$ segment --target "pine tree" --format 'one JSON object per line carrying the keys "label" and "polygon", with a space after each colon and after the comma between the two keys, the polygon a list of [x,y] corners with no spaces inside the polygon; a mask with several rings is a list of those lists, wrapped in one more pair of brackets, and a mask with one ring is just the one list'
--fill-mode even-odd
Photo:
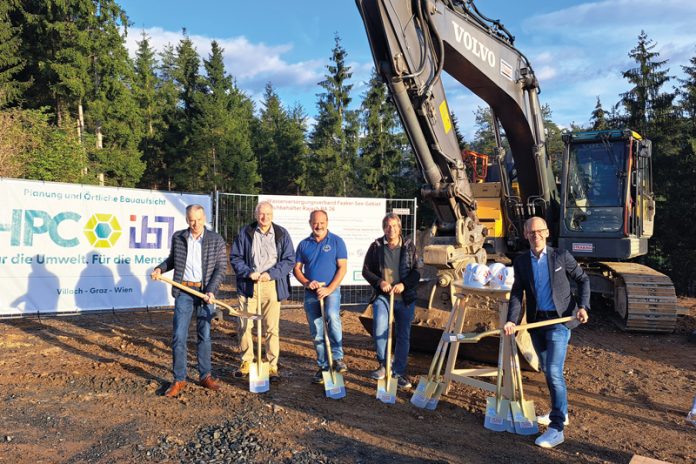
{"label": "pine tree", "polygon": [[684,238],[681,228],[673,226],[683,221],[684,212],[691,208],[691,199],[685,197],[680,176],[684,172],[679,153],[681,137],[678,132],[680,126],[673,102],[675,95],[661,89],[671,78],[665,68],[666,60],[659,60],[659,53],[654,51],[656,44],[642,31],[638,38],[638,44],[628,55],[635,60],[637,66],[624,72],[623,75],[633,87],[622,95],[622,103],[626,111],[626,121],[631,128],[640,132],[642,136],[652,140],[654,187],[657,203],[657,216],[654,236],[649,245],[648,261],[669,275],[675,276],[688,271],[678,266],[678,255],[686,251],[682,245]]}
{"label": "pine tree", "polygon": [[668,116],[672,109],[673,94],[662,92],[662,88],[670,79],[667,69],[661,69],[666,65],[666,60],[658,61],[659,53],[654,50],[656,46],[655,42],[647,37],[645,31],[640,32],[637,46],[629,52],[629,57],[635,60],[637,66],[622,73],[623,77],[629,81],[633,86],[630,90],[622,94],[622,102],[628,116],[627,122],[630,128],[641,132],[643,136],[651,137],[651,129],[656,128],[656,124]]}
{"label": "pine tree", "polygon": [[[193,123],[199,111],[196,105],[197,94],[202,91],[202,83],[199,73],[200,59],[192,42],[184,29],[182,38],[175,49],[174,56],[164,57],[163,64],[166,68],[165,72],[170,73],[173,84],[176,90],[176,104],[172,112],[167,119],[167,133],[165,137],[165,162],[167,167],[168,181],[169,187],[178,190],[187,190],[192,191],[198,175],[199,162],[193,156],[192,138],[194,131]],[[171,63],[168,58],[174,58]]]}
{"label": "pine tree", "polygon": [[368,89],[364,97],[362,105],[362,131],[364,135],[361,142],[360,173],[360,178],[366,193],[388,198],[403,197],[410,197],[414,195],[419,176],[415,168],[414,157],[405,139],[396,110],[387,93],[387,88],[379,75],[373,70]]}
{"label": "pine tree", "polygon": [[607,121],[607,115],[602,106],[599,95],[597,96],[597,100],[595,108],[591,115],[590,122],[592,130],[604,130],[609,129],[609,125]]}
{"label": "pine tree", "polygon": [[147,188],[158,188],[163,185],[167,185],[163,181],[165,177],[163,154],[161,147],[163,139],[163,121],[162,102],[158,95],[158,89],[163,86],[157,74],[157,61],[155,53],[150,44],[149,37],[143,32],[141,36],[141,40],[137,42],[138,47],[134,67],[134,94],[141,116],[141,129],[143,136],[139,145],[139,149],[142,153],[142,159],[145,164],[145,170],[138,185]]}
{"label": "pine tree", "polygon": [[146,166],[141,160],[141,153],[138,148],[143,135],[140,112],[133,90],[135,79],[134,71],[125,46],[125,37],[128,20],[124,10],[113,0],[99,0],[95,13],[90,22],[90,36],[89,47],[90,53],[89,80],[85,106],[86,111],[85,118],[86,130],[95,136],[95,146],[90,151],[94,171],[104,175],[104,181],[107,185],[128,186],[136,186]]}
{"label": "pine tree", "polygon": [[[179,103],[179,93],[175,77],[177,56],[174,46],[170,44],[166,44],[159,56],[158,77],[158,85],[156,93],[157,106],[159,114],[158,124],[155,130],[158,140],[156,146],[157,154],[153,155],[154,159],[145,174],[145,178],[148,182],[147,186],[154,188],[165,188],[170,191],[174,188],[173,183],[172,172],[169,168],[170,164],[175,162],[180,138],[178,128],[182,118]],[[150,167],[154,167],[155,171],[150,171]]]}
{"label": "pine tree", "polygon": [[259,164],[259,169],[262,179],[262,192],[274,194],[296,194],[298,190],[297,180],[301,172],[301,161],[306,154],[306,144],[304,140],[304,129],[303,122],[298,122],[288,111],[283,108],[280,99],[270,83],[266,84],[260,116],[254,130],[254,148]]}
{"label": "pine tree", "polygon": [[4,2],[0,3],[0,109],[18,100],[24,90],[28,87],[28,83],[17,80],[17,75],[23,68],[26,61],[20,54],[21,47],[22,43],[20,34],[21,28],[13,24],[10,15],[17,16],[21,16],[20,6],[18,0],[7,0]]}
{"label": "pine tree", "polygon": [[[353,86],[347,82],[353,75],[346,63],[346,52],[341,45],[340,38],[336,34],[334,48],[332,49],[331,64],[326,66],[328,73],[319,84],[325,91],[319,95],[317,122],[310,136],[310,151],[308,170],[303,173],[301,184],[306,188],[306,193],[312,193],[316,195],[347,195],[353,187],[353,177],[356,155],[354,149],[355,145],[349,143],[345,131],[349,121],[347,108],[351,100],[350,92]],[[351,124],[355,124],[357,118],[350,117]]]}
{"label": "pine tree", "polygon": [[253,105],[250,99],[234,85],[230,76],[225,73],[222,50],[214,40],[211,45],[211,54],[204,64],[206,75],[201,81],[202,91],[194,96],[197,111],[194,117],[191,148],[199,169],[193,181],[193,187],[197,190],[214,190],[233,191],[241,193],[255,193],[260,179],[257,170],[257,162],[251,146],[251,124],[253,120]]}

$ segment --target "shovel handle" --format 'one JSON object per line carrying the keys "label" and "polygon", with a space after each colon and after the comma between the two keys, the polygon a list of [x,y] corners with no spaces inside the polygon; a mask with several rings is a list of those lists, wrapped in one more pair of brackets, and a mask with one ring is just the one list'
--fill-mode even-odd
{"label": "shovel handle", "polygon": [[386,390],[389,392],[392,373],[391,362],[391,355],[392,329],[393,323],[394,301],[394,294],[390,292],[389,303],[388,326],[387,350],[385,362],[386,366]]}
{"label": "shovel handle", "polygon": [[[323,326],[324,330],[324,335],[325,349],[328,362],[329,366],[329,371],[333,382],[335,385],[336,381],[333,365],[333,359],[331,349],[330,341],[328,333],[328,323],[326,318],[325,311],[324,299],[320,298],[319,300]],[[319,284],[321,288],[326,285],[325,282],[320,282]]]}
{"label": "shovel handle", "polygon": [[256,289],[257,309],[258,320],[257,323],[257,375],[261,375],[262,351],[262,346],[261,342],[262,336],[262,322],[261,317],[262,313],[261,290],[261,283],[257,280],[255,284]]}
{"label": "shovel handle", "polygon": [[[576,319],[573,315],[564,317],[520,325],[516,325],[513,330],[516,332],[523,330],[527,330],[540,327],[562,323],[566,323]],[[483,338],[499,334],[504,334],[502,328],[479,333],[464,333],[456,334],[457,341],[468,340],[474,340],[478,341]],[[449,338],[450,334],[443,334],[443,338]],[[450,335],[455,337],[455,334]],[[467,336],[472,335],[474,336]]]}
{"label": "shovel handle", "polygon": [[[215,304],[227,309],[230,316],[235,316],[243,318],[253,319],[254,320],[259,318],[256,314],[237,311],[230,306],[219,300],[213,297],[209,299],[210,304]],[[189,287],[183,285],[170,279],[160,275],[154,280],[160,280],[190,294],[198,297],[202,299],[208,298],[208,295],[197,291]]]}

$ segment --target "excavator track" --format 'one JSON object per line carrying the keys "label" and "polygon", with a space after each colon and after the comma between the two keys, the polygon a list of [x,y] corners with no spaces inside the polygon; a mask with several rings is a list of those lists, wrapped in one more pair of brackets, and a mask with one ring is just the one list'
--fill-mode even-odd
{"label": "excavator track", "polygon": [[656,332],[672,332],[676,329],[677,313],[677,300],[673,283],[669,277],[646,266],[628,262],[600,262],[599,264],[607,271],[614,284],[614,299],[615,309],[619,316],[619,326],[623,329],[629,331]]}

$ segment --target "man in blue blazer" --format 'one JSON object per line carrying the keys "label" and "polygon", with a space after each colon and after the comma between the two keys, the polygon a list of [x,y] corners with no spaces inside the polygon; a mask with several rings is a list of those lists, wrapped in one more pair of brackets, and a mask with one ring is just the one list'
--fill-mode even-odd
{"label": "man in blue blazer", "polygon": [[[512,334],[516,325],[522,319],[522,300],[526,295],[526,310],[528,323],[569,316],[577,309],[576,318],[581,323],[587,323],[590,295],[590,285],[589,278],[569,252],[545,245],[549,232],[546,222],[541,217],[532,217],[525,222],[524,235],[530,244],[530,252],[519,255],[513,263],[515,279],[511,290],[507,319],[504,330],[507,335]],[[566,384],[563,372],[571,328],[578,322],[572,322],[567,324],[555,324],[530,330],[533,345],[539,357],[541,368],[545,375],[551,398],[552,409],[549,418],[549,429],[534,442],[539,446],[546,448],[553,448],[564,441],[563,430],[567,420],[568,409]],[[578,293],[577,302],[571,293],[570,278],[576,282]]]}

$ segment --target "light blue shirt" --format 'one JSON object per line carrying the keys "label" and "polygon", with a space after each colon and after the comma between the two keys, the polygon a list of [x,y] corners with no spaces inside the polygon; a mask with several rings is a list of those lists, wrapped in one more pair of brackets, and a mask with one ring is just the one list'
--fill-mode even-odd
{"label": "light blue shirt", "polygon": [[186,266],[183,275],[183,280],[193,282],[202,282],[202,240],[205,233],[205,229],[198,239],[194,239],[192,234],[189,232],[188,238]]}
{"label": "light blue shirt", "polygon": [[536,295],[537,311],[556,311],[555,306],[553,302],[552,295],[548,263],[547,249],[545,246],[538,259],[530,249],[531,262],[534,276],[534,283]]}

